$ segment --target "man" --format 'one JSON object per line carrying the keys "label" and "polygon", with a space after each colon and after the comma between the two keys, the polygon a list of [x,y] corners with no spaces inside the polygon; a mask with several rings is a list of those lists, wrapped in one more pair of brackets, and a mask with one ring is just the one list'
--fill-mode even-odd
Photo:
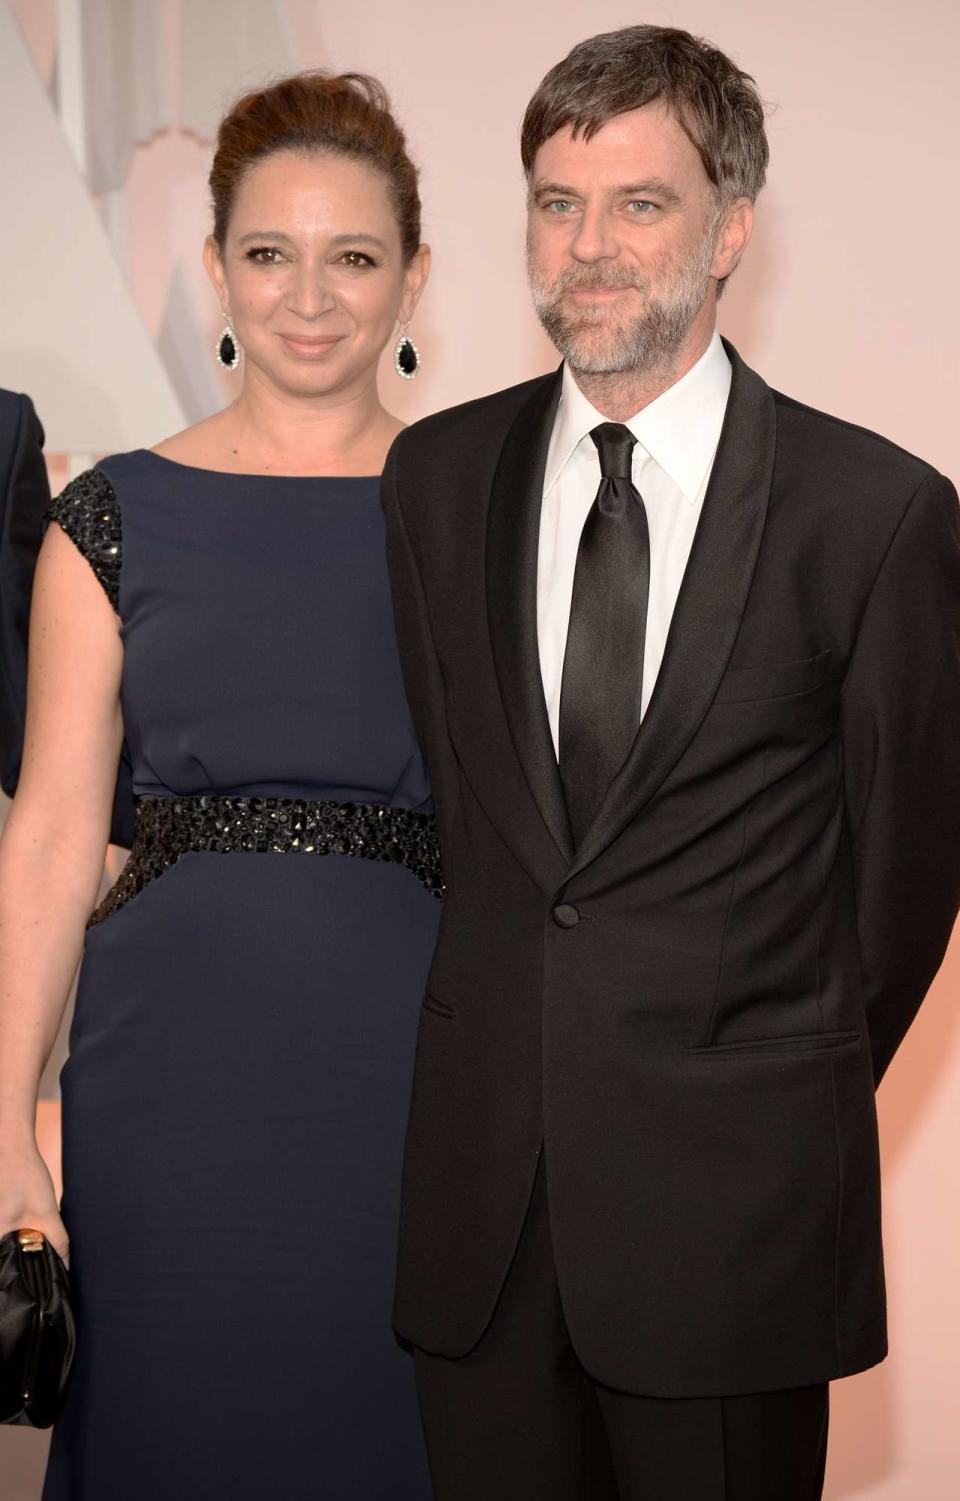
{"label": "man", "polygon": [[551,1501],[607,1492],[593,1439],[605,1434],[620,1497],[667,1501],[810,1501],[822,1493],[829,1380],[873,1365],[886,1354],[875,1090],[943,958],[960,892],[960,542],[956,491],[934,469],[879,438],[773,393],[715,333],[715,301],[746,247],[767,161],[762,108],[751,80],[715,49],[678,30],[639,26],[584,42],[546,76],[525,115],[522,147],[529,188],[529,271],[538,313],[565,360],[561,372],[415,424],[396,441],[384,483],[398,624],[411,699],[434,777],[449,895],[422,1016],[408,1144],[396,1319],[414,1346],[436,1490],[441,1500]]}

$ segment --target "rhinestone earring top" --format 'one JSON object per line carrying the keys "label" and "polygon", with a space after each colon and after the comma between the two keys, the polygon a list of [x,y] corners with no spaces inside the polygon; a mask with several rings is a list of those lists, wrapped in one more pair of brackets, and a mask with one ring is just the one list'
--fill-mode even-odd
{"label": "rhinestone earring top", "polygon": [[405,325],[401,331],[399,339],[394,352],[394,367],[398,375],[405,379],[415,379],[421,364],[420,355],[417,347],[409,335],[408,330],[409,325]]}
{"label": "rhinestone earring top", "polygon": [[225,326],[220,338],[217,343],[215,350],[217,361],[221,367],[234,371],[240,363],[241,353],[241,348],[229,319],[225,316],[224,320]]}

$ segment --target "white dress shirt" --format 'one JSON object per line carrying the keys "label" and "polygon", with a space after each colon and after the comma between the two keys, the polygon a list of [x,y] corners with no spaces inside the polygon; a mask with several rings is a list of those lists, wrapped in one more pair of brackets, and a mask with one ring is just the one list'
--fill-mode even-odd
{"label": "white dress shirt", "polygon": [[[679,380],[625,424],[638,440],[633,453],[633,481],[645,504],[649,528],[651,569],[644,656],[641,715],[645,713],[658,675],[672,617],[702,507],[724,419],[733,371],[717,331],[700,360]],[[578,547],[582,529],[599,488],[601,474],[598,453],[589,433],[607,420],[581,392],[567,366],[563,367],[561,396],[548,451],[540,522],[537,589],[538,637],[541,674],[555,750],[559,753],[559,716],[562,673]]]}

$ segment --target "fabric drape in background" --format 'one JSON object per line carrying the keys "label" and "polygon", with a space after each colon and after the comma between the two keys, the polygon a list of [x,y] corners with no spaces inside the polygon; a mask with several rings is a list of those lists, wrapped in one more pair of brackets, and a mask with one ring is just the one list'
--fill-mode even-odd
{"label": "fabric drape in background", "polygon": [[170,96],[167,79],[162,7],[157,0],[81,0],[81,38],[84,93],[87,180],[91,193],[102,195],[126,189],[134,147],[172,125]]}
{"label": "fabric drape in background", "polygon": [[238,94],[277,76],[296,71],[300,65],[283,6],[276,0],[204,0],[203,4],[185,4],[181,10],[179,127],[213,141],[221,114]]}
{"label": "fabric drape in background", "polygon": [[184,425],[183,414],[112,248],[47,92],[6,2],[0,5],[0,137],[10,145],[0,156],[0,186],[19,249],[6,257],[3,292],[0,382],[10,389],[29,392],[44,423],[48,452],[69,454],[120,451],[151,444]]}

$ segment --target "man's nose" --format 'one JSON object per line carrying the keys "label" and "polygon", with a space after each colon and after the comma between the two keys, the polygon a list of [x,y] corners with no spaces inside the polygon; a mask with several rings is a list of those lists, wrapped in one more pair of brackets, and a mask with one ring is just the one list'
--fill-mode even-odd
{"label": "man's nose", "polygon": [[571,246],[571,251],[575,259],[586,262],[616,258],[620,249],[613,221],[609,213],[601,208],[591,209],[587,208],[580,218]]}

